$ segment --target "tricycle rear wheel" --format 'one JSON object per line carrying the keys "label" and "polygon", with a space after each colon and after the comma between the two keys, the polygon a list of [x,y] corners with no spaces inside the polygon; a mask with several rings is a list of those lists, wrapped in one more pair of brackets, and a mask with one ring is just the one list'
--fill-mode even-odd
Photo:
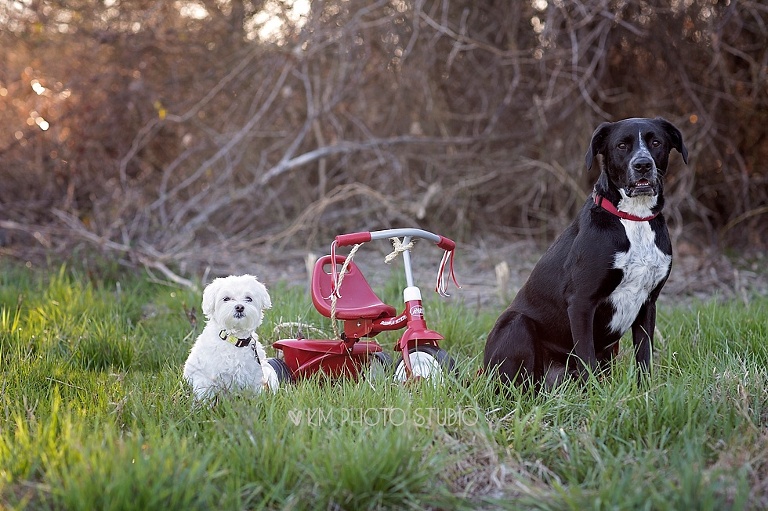
{"label": "tricycle rear wheel", "polygon": [[294,378],[288,366],[284,360],[277,358],[270,358],[267,362],[271,368],[275,371],[277,381],[277,385],[273,386],[275,382],[270,381],[270,387],[274,391],[281,385],[285,383],[294,383]]}
{"label": "tricycle rear wheel", "polygon": [[369,364],[365,373],[365,379],[369,381],[380,381],[389,378],[392,373],[393,360],[391,356],[383,351],[370,353]]}

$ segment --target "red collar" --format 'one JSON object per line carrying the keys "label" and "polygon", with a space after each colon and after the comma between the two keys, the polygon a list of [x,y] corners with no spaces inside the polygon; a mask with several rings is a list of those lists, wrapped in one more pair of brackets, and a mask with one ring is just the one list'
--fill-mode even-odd
{"label": "red collar", "polygon": [[612,214],[620,218],[632,221],[649,221],[656,217],[658,213],[652,215],[647,217],[642,217],[630,214],[619,210],[609,201],[597,193],[593,193],[593,196],[595,204]]}

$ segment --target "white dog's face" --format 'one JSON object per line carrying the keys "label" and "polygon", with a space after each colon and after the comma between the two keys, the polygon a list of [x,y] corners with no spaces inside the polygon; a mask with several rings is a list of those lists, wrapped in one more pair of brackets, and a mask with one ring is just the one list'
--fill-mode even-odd
{"label": "white dog's face", "polygon": [[214,322],[229,332],[252,332],[261,324],[263,317],[263,310],[271,308],[271,300],[266,288],[253,275],[245,275],[217,278],[203,290],[202,310],[207,319]]}

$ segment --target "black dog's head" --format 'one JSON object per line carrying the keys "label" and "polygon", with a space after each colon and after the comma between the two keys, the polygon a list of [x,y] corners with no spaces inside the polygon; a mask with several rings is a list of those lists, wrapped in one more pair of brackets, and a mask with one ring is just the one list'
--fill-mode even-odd
{"label": "black dog's head", "polygon": [[608,181],[607,185],[621,191],[628,197],[643,196],[655,196],[662,191],[662,179],[667,169],[670,152],[673,148],[680,152],[686,165],[688,161],[688,152],[683,142],[681,133],[674,125],[662,118],[632,118],[610,123],[601,123],[593,134],[590,146],[586,154],[586,166],[590,169],[597,154],[602,154],[603,160],[601,182],[604,174]]}

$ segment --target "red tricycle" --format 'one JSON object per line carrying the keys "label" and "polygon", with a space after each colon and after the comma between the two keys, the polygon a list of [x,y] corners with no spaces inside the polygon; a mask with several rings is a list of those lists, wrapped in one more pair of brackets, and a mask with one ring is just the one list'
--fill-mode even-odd
{"label": "red tricycle", "polygon": [[[447,238],[421,229],[402,228],[337,235],[331,245],[330,254],[322,257],[315,263],[311,281],[311,295],[314,306],[322,315],[331,319],[336,339],[282,339],[273,343],[273,347],[283,353],[269,362],[276,371],[279,382],[291,382],[321,372],[330,377],[374,378],[390,372],[392,359],[377,342],[369,339],[384,331],[405,329],[393,350],[401,354],[394,370],[394,379],[401,382],[418,379],[432,379],[438,381],[446,374],[454,371],[454,360],[437,343],[445,338],[440,334],[427,328],[420,290],[414,283],[410,252],[418,238],[432,242],[445,251],[438,270],[436,292],[445,296],[449,276],[458,287],[453,270],[454,242]],[[394,307],[383,302],[373,291],[358,267],[351,259],[364,242],[391,238],[395,250],[384,260],[388,262],[399,254],[403,257],[406,285],[403,292],[404,310],[399,315]],[[353,246],[347,257],[336,254],[336,248]],[[343,333],[337,333],[337,320],[343,321]]]}

